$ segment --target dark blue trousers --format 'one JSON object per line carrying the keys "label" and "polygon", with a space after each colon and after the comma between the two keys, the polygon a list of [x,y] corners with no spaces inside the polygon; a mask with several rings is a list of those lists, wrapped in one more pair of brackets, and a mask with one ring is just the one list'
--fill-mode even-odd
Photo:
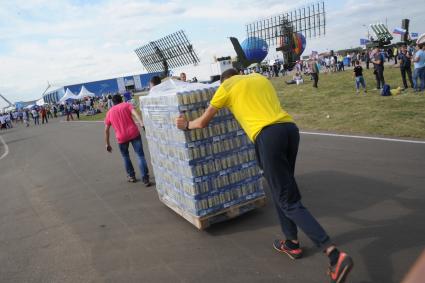
{"label": "dark blue trousers", "polygon": [[297,240],[298,227],[319,247],[326,248],[331,245],[330,238],[319,223],[301,203],[301,196],[294,175],[295,166],[300,137],[298,127],[293,123],[278,123],[263,128],[256,138],[255,144],[257,160],[260,167],[264,172],[264,176],[268,183],[278,215],[282,231],[288,240]]}

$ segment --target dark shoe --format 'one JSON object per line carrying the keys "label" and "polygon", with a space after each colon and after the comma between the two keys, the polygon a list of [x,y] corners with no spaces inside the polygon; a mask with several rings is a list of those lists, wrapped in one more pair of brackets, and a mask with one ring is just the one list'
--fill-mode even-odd
{"label": "dark shoe", "polygon": [[300,248],[295,249],[291,249],[287,247],[284,240],[275,240],[273,244],[273,247],[278,251],[287,254],[290,258],[294,260],[302,257],[302,249]]}
{"label": "dark shoe", "polygon": [[149,176],[146,176],[142,178],[142,180],[143,184],[147,187],[151,186],[152,184],[149,180]]}
{"label": "dark shoe", "polygon": [[334,283],[343,283],[347,277],[354,265],[352,258],[348,255],[342,252],[341,252],[338,259],[337,263],[333,266],[330,266],[328,270],[328,276],[329,274],[331,281],[329,282]]}
{"label": "dark shoe", "polygon": [[128,176],[128,180],[127,178],[128,182],[134,183],[137,182],[136,178],[131,176]]}

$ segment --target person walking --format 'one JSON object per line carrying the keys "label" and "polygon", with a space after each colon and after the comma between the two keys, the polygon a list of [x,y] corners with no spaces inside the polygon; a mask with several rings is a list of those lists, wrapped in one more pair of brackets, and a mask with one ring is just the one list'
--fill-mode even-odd
{"label": "person walking", "polygon": [[144,155],[143,147],[140,132],[134,120],[135,119],[144,130],[143,122],[140,116],[130,103],[123,103],[121,95],[117,94],[112,97],[112,101],[114,105],[107,113],[104,121],[105,125],[105,136],[106,150],[111,153],[112,149],[110,142],[110,127],[112,126],[114,129],[120,152],[124,161],[125,168],[127,173],[128,182],[136,182],[135,171],[130,158],[129,151],[129,144],[131,143],[138,159],[138,165],[142,178],[142,182],[147,186],[151,185],[148,168]]}
{"label": "person walking", "polygon": [[[421,45],[417,45],[416,50],[413,61],[414,63],[414,71],[413,80],[415,91],[419,92],[420,91],[424,91],[425,89],[425,44],[419,44]],[[419,78],[420,84],[420,86],[417,81]]]}
{"label": "person walking", "polygon": [[412,78],[411,64],[412,54],[408,51],[406,46],[404,45],[400,48],[400,52],[398,56],[400,69],[403,83],[405,89],[409,88],[408,87],[406,79],[406,74],[407,74],[411,87],[414,88],[414,86]]}
{"label": "person walking", "polygon": [[286,111],[282,109],[274,87],[268,79],[258,74],[253,74],[245,76],[240,76],[235,68],[224,71],[221,77],[221,84],[212,99],[209,106],[202,116],[192,121],[186,120],[183,114],[176,119],[176,127],[182,130],[192,130],[206,127],[220,109],[226,107],[231,111],[249,138],[255,144],[257,163],[262,170],[270,188],[282,231],[286,239],[273,241],[273,246],[276,250],[287,255],[292,259],[301,258],[303,253],[298,240],[298,228],[304,231],[311,240],[328,256],[330,263],[328,272],[332,282],[343,282],[353,266],[353,260],[349,255],[341,251],[335,246],[326,232],[301,201],[301,195],[294,175],[296,159],[300,140],[299,130],[293,119]]}
{"label": "person walking", "polygon": [[373,50],[372,58],[371,62],[374,64],[374,73],[376,78],[377,88],[378,90],[382,88],[385,84],[384,73],[384,64],[385,58],[383,54],[380,51],[378,47],[375,47],[374,52]]}

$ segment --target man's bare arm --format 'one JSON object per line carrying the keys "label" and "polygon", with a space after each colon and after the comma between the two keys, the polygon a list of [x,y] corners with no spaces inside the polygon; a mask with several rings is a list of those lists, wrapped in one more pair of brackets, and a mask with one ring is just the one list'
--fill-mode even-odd
{"label": "man's bare arm", "polygon": [[105,142],[107,151],[112,151],[112,149],[110,145],[110,125],[105,125],[105,132],[104,130],[105,136],[104,134],[105,138]]}
{"label": "man's bare arm", "polygon": [[131,113],[133,117],[133,119],[134,119],[138,122],[141,127],[144,127],[144,124],[142,119],[138,112],[134,109],[133,110],[132,108]]}

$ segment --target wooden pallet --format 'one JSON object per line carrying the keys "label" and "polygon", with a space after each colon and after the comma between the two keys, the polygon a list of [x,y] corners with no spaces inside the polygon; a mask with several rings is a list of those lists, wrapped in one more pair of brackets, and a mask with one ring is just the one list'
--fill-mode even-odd
{"label": "wooden pallet", "polygon": [[240,203],[210,215],[199,217],[200,216],[195,216],[183,210],[179,207],[169,201],[165,199],[160,197],[160,200],[167,206],[191,223],[196,227],[201,230],[208,228],[212,224],[228,220],[236,217],[256,208],[264,207],[266,203],[266,197],[265,196]]}

